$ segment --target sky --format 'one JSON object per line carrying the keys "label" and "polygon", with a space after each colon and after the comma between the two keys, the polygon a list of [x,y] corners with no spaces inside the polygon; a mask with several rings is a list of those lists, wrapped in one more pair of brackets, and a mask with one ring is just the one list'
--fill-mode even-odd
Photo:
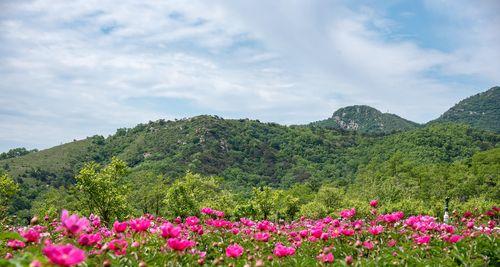
{"label": "sky", "polygon": [[350,105],[363,104],[421,123],[434,119],[460,100],[500,84],[500,1],[492,0],[365,1],[307,0],[259,1],[177,1],[11,0],[0,0],[0,152],[16,147],[43,149],[96,134],[108,135],[123,127],[129,127],[152,120],[181,118],[204,114],[217,115],[226,118],[248,118],[283,124],[301,124],[328,118],[338,108]]}

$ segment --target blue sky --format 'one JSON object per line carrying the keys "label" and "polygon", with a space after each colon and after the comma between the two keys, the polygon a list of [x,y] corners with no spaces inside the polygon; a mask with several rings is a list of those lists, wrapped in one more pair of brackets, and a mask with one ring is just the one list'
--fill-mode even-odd
{"label": "blue sky", "polygon": [[500,1],[430,0],[426,1],[226,1],[153,1],[36,0],[32,1],[0,1],[0,152],[19,146],[42,149],[95,134],[109,135],[117,129],[161,118],[171,119],[211,113],[227,118],[249,118],[288,124],[298,124],[327,118],[338,108],[349,105],[364,104],[422,123],[432,120],[461,99],[500,84]]}

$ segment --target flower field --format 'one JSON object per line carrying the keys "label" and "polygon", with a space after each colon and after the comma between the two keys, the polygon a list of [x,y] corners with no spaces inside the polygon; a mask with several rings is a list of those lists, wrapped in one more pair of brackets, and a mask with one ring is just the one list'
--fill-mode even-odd
{"label": "flower field", "polygon": [[364,218],[357,215],[355,209],[343,210],[333,216],[315,220],[304,218],[290,222],[255,221],[245,218],[228,220],[223,212],[204,207],[197,216],[169,220],[148,215],[123,221],[116,221],[107,226],[96,216],[83,217],[63,211],[60,218],[54,219],[46,218],[39,220],[34,219],[30,227],[10,228],[0,234],[0,266],[183,266],[210,265],[235,266],[312,266],[316,265],[353,266],[380,265],[441,266],[467,265],[480,266],[488,265],[499,266],[500,249],[498,238],[500,231],[497,226],[500,208],[494,207],[485,214],[470,212],[463,214],[451,213],[449,224],[444,223],[433,217],[424,215],[408,216],[400,212],[377,214],[377,201],[371,201],[372,214]]}

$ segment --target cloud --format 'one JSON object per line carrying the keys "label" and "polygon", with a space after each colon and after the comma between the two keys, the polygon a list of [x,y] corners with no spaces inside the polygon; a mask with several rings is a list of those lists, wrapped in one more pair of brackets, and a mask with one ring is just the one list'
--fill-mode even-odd
{"label": "cloud", "polygon": [[327,117],[338,107],[354,104],[366,104],[421,122],[433,119],[461,98],[484,89],[498,81],[500,63],[499,34],[494,27],[500,19],[499,6],[494,2],[475,5],[466,2],[444,1],[424,1],[426,15],[447,19],[447,23],[435,25],[437,30],[455,44],[448,50],[404,37],[414,35],[401,30],[405,19],[418,19],[418,11],[407,8],[397,14],[390,13],[391,6],[370,5],[351,1],[254,1],[250,2],[216,1],[90,1],[58,1],[38,0],[2,2],[0,8],[0,107],[0,151],[19,145],[42,148],[94,134],[110,134],[117,128],[156,119],[190,116],[200,113],[215,114],[231,118],[247,117],[288,124],[309,122]]}

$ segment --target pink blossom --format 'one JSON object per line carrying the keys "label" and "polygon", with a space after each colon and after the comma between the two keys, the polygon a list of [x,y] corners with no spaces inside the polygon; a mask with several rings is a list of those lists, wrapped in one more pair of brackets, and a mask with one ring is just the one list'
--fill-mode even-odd
{"label": "pink blossom", "polygon": [[381,227],[380,225],[378,226],[373,226],[368,229],[369,233],[373,235],[378,235],[383,232],[384,229],[382,225]]}
{"label": "pink blossom", "polygon": [[451,235],[453,236],[449,237],[448,242],[452,243],[456,243],[463,239],[463,236],[459,235]]}
{"label": "pink blossom", "polygon": [[86,257],[85,252],[82,250],[77,248],[70,244],[65,245],[50,245],[46,246],[43,250],[44,255],[49,259],[51,263],[61,266],[74,266],[84,261]]}
{"label": "pink blossom", "polygon": [[254,236],[255,239],[259,241],[266,242],[268,241],[270,236],[269,233],[263,232],[257,232]]}
{"label": "pink blossom", "polygon": [[128,242],[126,240],[120,239],[113,239],[115,240],[111,240],[108,244],[108,248],[113,251],[115,255],[124,255],[126,254],[126,250],[128,246]]}
{"label": "pink blossom", "polygon": [[206,207],[201,209],[201,213],[205,214],[210,215],[214,213],[214,212],[215,211],[210,208]]}
{"label": "pink blossom", "polygon": [[27,245],[22,241],[18,240],[10,240],[7,242],[7,246],[15,250],[22,248],[23,248]]}
{"label": "pink blossom", "polygon": [[371,207],[375,207],[374,208],[378,206],[378,200],[371,200],[369,203]]}
{"label": "pink blossom", "polygon": [[277,243],[272,253],[278,257],[281,257],[290,256],[295,254],[295,248],[291,247],[287,247],[282,245],[281,243]]}
{"label": "pink blossom", "polygon": [[179,251],[182,251],[195,245],[195,242],[186,239],[178,238],[169,238],[167,242],[168,245],[171,249]]}
{"label": "pink blossom", "polygon": [[199,222],[200,221],[198,217],[194,216],[189,216],[191,217],[187,217],[186,220],[185,219],[187,225],[192,226],[197,225]]}
{"label": "pink blossom", "polygon": [[42,267],[42,263],[38,260],[34,260],[30,263],[29,267]]}
{"label": "pink blossom", "polygon": [[127,223],[126,222],[122,222],[116,221],[113,224],[113,228],[116,233],[120,233],[126,231],[127,227]]}
{"label": "pink blossom", "polygon": [[167,222],[161,226],[160,227],[161,232],[161,236],[165,238],[172,238],[179,237],[179,236],[181,232],[181,228],[179,227],[177,227],[172,224]]}
{"label": "pink blossom", "polygon": [[428,244],[430,242],[431,238],[429,235],[426,235],[422,236],[417,236],[414,240],[416,244],[420,245],[424,244]]}
{"label": "pink blossom", "polygon": [[78,243],[83,246],[92,246],[98,243],[102,239],[101,235],[97,233],[98,234],[82,234],[78,239]]}
{"label": "pink blossom", "polygon": [[230,245],[226,248],[226,256],[232,258],[239,258],[243,253],[243,247],[235,243],[236,244]]}
{"label": "pink blossom", "polygon": [[389,247],[394,247],[397,243],[397,241],[393,239],[392,239],[390,240],[389,240],[387,244],[388,244]]}
{"label": "pink blossom", "polygon": [[343,210],[340,212],[340,216],[345,219],[349,219],[354,216],[355,216],[356,212],[355,208],[350,209]]}
{"label": "pink blossom", "polygon": [[364,241],[363,244],[364,247],[370,250],[373,249],[374,246],[372,242],[368,240],[369,241]]}
{"label": "pink blossom", "polygon": [[143,232],[147,230],[150,226],[151,225],[151,221],[149,219],[145,218],[139,218],[137,219],[129,220],[130,228],[137,232]]}
{"label": "pink blossom", "polygon": [[89,227],[89,221],[84,217],[79,217],[78,215],[74,214],[70,216],[69,215],[67,210],[63,210],[62,212],[61,219],[62,226],[67,229],[70,233],[75,234],[75,235],[85,230]]}
{"label": "pink blossom", "polygon": [[346,265],[351,265],[353,262],[353,257],[349,255],[348,256],[347,255],[345,259]]}
{"label": "pink blossom", "polygon": [[31,242],[36,243],[38,242],[40,237],[40,233],[34,229],[32,228],[29,229],[25,231],[21,232],[21,236],[25,239],[26,239],[27,242]]}
{"label": "pink blossom", "polygon": [[334,257],[332,253],[323,254],[323,253],[317,256],[318,260],[324,263],[332,263],[334,261]]}

